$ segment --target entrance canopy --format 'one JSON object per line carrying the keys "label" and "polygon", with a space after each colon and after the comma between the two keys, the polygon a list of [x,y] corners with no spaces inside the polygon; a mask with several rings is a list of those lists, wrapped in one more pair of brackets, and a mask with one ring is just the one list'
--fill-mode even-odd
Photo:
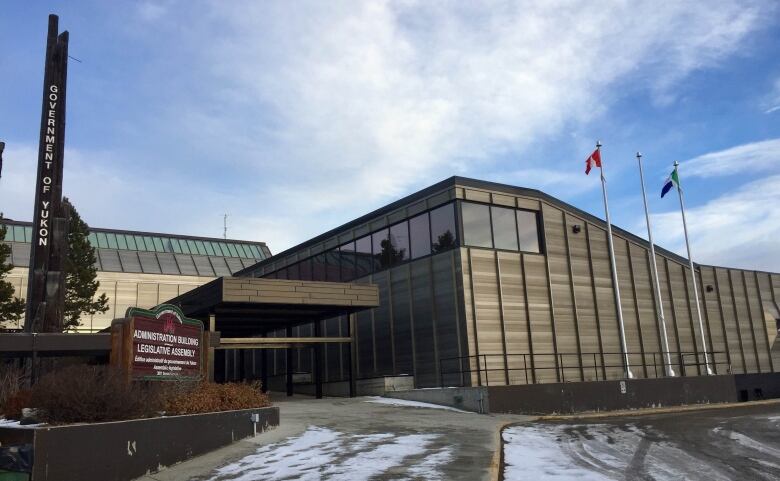
{"label": "entrance canopy", "polygon": [[370,284],[341,283],[235,277],[221,277],[209,283],[194,289],[166,302],[179,306],[187,317],[199,318],[207,322],[209,330],[220,331],[222,337],[251,337],[265,334],[274,330],[349,314],[379,306],[378,286]]}

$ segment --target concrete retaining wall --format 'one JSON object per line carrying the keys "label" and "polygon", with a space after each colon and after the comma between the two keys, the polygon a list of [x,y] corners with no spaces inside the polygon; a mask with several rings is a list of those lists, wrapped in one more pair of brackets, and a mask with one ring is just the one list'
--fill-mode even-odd
{"label": "concrete retaining wall", "polygon": [[487,387],[491,413],[539,414],[572,413],[594,411],[605,411],[694,404],[737,402],[734,377],[730,375],[651,379],[638,379],[619,381],[604,381],[559,383]]}
{"label": "concrete retaining wall", "polygon": [[722,403],[762,399],[780,398],[780,373],[699,376],[668,378],[538,384],[506,386],[437,388],[387,392],[386,397],[438,404],[481,413],[550,414],[563,414],[699,404]]}
{"label": "concrete retaining wall", "polygon": [[[387,376],[374,378],[358,379],[356,383],[357,396],[381,396],[387,393],[398,391],[406,391],[414,388],[414,376]],[[323,395],[331,397],[349,397],[349,386],[348,381],[323,382]],[[304,382],[300,383],[296,382],[294,377],[294,393],[300,394],[311,395],[315,395],[315,384],[308,382],[306,378],[301,378]],[[286,381],[285,376],[274,376],[269,378],[269,389],[274,391],[286,392]]]}
{"label": "concrete retaining wall", "polygon": [[421,389],[404,391],[386,392],[385,397],[415,401],[448,406],[464,410],[480,413],[486,413],[490,412],[488,392],[488,388],[484,387],[449,387],[447,388],[439,388]]}
{"label": "concrete retaining wall", "polygon": [[34,451],[33,480],[38,481],[127,481],[213,450],[254,434],[251,415],[255,413],[261,417],[256,430],[261,432],[279,425],[279,411],[277,407],[264,408],[203,414],[113,422],[20,429],[0,428],[0,443],[6,445],[13,436],[18,442],[19,432],[23,431],[28,443],[32,443]]}

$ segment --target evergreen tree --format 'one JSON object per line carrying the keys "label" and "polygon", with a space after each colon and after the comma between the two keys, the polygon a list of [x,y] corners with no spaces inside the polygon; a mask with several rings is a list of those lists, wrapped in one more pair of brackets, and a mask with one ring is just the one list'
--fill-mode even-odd
{"label": "evergreen tree", "polygon": [[[10,327],[20,319],[24,313],[25,309],[25,304],[24,300],[14,296],[14,288],[12,284],[4,279],[13,267],[8,260],[11,253],[11,245],[0,242],[0,327]],[[0,241],[5,239],[7,228],[2,223],[2,214],[0,214]]]}
{"label": "evergreen tree", "polygon": [[97,274],[95,249],[88,241],[88,226],[82,219],[68,199],[64,197],[63,201],[70,209],[69,229],[67,237],[68,245],[68,250],[64,268],[66,278],[63,329],[74,328],[80,325],[80,316],[85,315],[91,315],[108,311],[108,298],[104,293],[95,299],[95,295],[99,287],[99,283],[96,279]]}

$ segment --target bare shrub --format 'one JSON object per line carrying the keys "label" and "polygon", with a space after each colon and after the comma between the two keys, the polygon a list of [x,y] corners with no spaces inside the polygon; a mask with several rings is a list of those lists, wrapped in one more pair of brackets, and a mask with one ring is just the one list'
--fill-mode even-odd
{"label": "bare shrub", "polygon": [[92,366],[83,364],[64,367],[46,374],[29,390],[20,389],[6,401],[4,412],[9,419],[20,419],[22,408],[38,408],[37,419],[52,424],[116,421],[157,416],[164,412],[170,415],[203,413],[264,407],[270,405],[269,397],[260,391],[260,383],[242,384],[238,383],[220,384],[203,381],[131,382],[118,370],[110,366]]}
{"label": "bare shrub", "polygon": [[189,414],[235,410],[256,408],[270,406],[270,400],[267,394],[261,392],[259,382],[249,383],[229,383],[221,384],[209,382],[200,382],[184,390],[172,393],[164,399],[165,410],[167,414]]}
{"label": "bare shrub", "polygon": [[42,410],[41,417],[46,421],[53,424],[80,422],[95,422],[133,419],[151,416],[160,409],[159,398],[142,384],[136,383],[128,383],[121,372],[109,366],[97,366],[77,365],[67,367],[46,375],[33,387],[31,402],[33,407]]}
{"label": "bare shrub", "polygon": [[15,406],[8,407],[8,403],[12,400],[14,400],[19,392],[29,387],[29,374],[28,370],[13,363],[0,361],[0,412],[8,417],[11,417],[10,412],[16,410]]}

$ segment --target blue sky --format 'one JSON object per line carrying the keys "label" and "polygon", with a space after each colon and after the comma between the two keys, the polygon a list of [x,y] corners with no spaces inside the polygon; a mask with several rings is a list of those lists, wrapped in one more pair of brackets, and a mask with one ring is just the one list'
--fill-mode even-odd
{"label": "blue sky", "polygon": [[31,219],[47,13],[60,14],[60,28],[70,30],[70,61],[64,190],[92,226],[221,236],[223,213],[229,213],[229,237],[267,241],[274,253],[454,174],[537,188],[602,217],[599,177],[583,175],[584,160],[601,139],[614,224],[646,236],[634,152],[643,151],[657,243],[682,253],[684,245],[676,198],[657,196],[674,160],[680,160],[695,261],[780,272],[780,97],[780,7],[773,1],[658,2],[654,1],[434,2],[405,0],[396,2],[267,2],[135,1],[3,2],[0,29],[0,139],[7,143],[0,193],[0,208],[8,218]]}

